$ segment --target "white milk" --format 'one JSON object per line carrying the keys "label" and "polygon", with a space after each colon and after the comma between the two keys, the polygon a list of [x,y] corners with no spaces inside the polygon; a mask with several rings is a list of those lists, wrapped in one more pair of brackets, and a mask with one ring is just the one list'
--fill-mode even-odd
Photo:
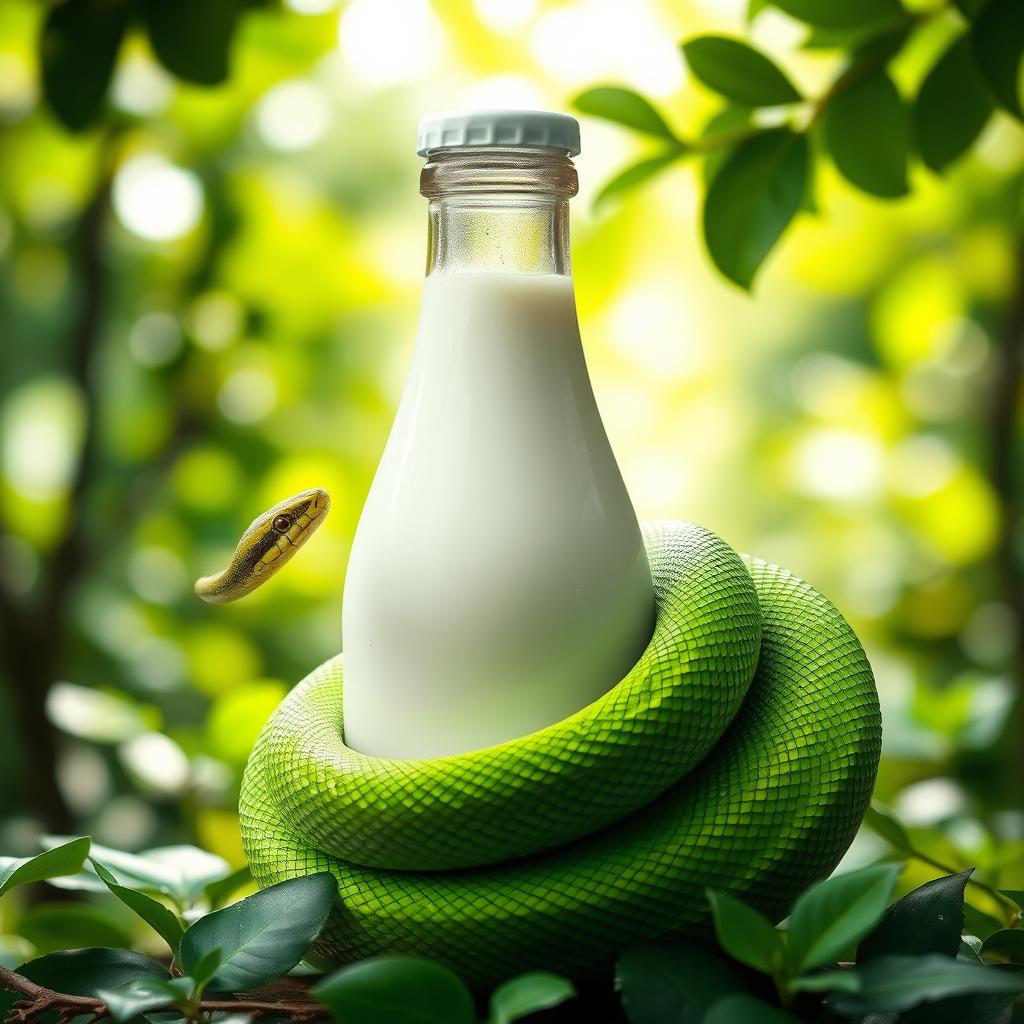
{"label": "white milk", "polygon": [[350,747],[383,758],[431,758],[476,749],[529,733],[574,713],[613,686],[633,664],[649,640],[653,623],[653,590],[640,531],[595,404],[580,340],[571,277],[545,274],[472,272],[432,274],[425,280],[418,335],[399,411],[356,532],[345,586],[343,611],[345,740]]}

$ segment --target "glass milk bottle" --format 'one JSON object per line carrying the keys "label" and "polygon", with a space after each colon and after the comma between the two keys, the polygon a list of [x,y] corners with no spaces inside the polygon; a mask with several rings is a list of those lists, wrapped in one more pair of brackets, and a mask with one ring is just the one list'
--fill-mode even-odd
{"label": "glass milk bottle", "polygon": [[567,115],[506,111],[430,116],[419,125],[418,153],[426,158],[419,191],[428,199],[429,252],[416,342],[398,412],[356,531],[343,595],[344,739],[352,749],[386,758],[431,758],[477,749],[533,732],[579,710],[616,684],[643,651],[654,626],[653,586],[638,524],[599,415],[581,347],[570,268],[568,200],[577,192],[578,123]]}

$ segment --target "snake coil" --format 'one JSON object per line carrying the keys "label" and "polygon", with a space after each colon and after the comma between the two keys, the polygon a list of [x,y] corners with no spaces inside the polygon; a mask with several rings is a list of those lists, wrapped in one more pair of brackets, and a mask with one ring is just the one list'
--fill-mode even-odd
{"label": "snake coil", "polygon": [[624,947],[661,936],[698,934],[707,927],[705,886],[732,891],[777,921],[803,887],[832,870],[852,840],[870,796],[880,754],[880,717],[873,677],[860,643],[837,609],[807,584],[779,568],[735,554],[719,537],[693,524],[662,522],[644,527],[657,604],[655,632],[643,656],[620,683],[577,714],[528,736],[472,753],[424,761],[379,760],[349,749],[343,742],[341,657],[320,665],[284,699],[256,742],[244,779],[240,807],[243,841],[254,875],[262,885],[325,869],[338,880],[340,899],[317,946],[320,956],[343,962],[382,952],[411,952],[440,959],[477,986],[490,986],[520,971],[543,968],[576,976],[609,961]]}

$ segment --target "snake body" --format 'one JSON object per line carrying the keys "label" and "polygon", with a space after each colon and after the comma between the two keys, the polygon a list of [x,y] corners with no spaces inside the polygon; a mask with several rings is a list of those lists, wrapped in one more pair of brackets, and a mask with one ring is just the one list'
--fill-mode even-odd
{"label": "snake body", "polygon": [[851,842],[870,796],[880,752],[880,716],[872,673],[857,637],[833,606],[810,586],[782,569],[737,554],[716,536],[692,524],[662,522],[644,527],[657,604],[655,632],[644,654],[621,682],[581,712],[530,735],[472,753],[423,761],[384,760],[360,754],[343,744],[341,656],[320,665],[284,699],[255,744],[243,781],[240,808],[243,841],[254,875],[262,885],[326,869],[338,880],[340,899],[316,947],[320,956],[343,962],[382,952],[409,952],[438,958],[482,988],[530,968],[580,974],[606,962],[630,944],[663,936],[699,934],[707,929],[706,886],[733,892],[778,921],[804,886],[830,872]]}

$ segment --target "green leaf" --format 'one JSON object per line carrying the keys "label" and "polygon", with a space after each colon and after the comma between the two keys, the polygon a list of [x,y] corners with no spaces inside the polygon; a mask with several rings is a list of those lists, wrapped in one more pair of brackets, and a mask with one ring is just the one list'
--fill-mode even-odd
{"label": "green leaf", "polygon": [[911,840],[905,828],[892,811],[876,801],[872,801],[863,820],[864,825],[901,852],[912,852]]}
{"label": "green leaf", "polygon": [[606,183],[598,193],[594,200],[594,209],[599,209],[645,183],[670,166],[687,152],[681,147],[641,161],[626,168]]}
{"label": "green leaf", "polygon": [[971,34],[978,67],[986,79],[998,103],[1006,110],[1019,119],[1024,120],[1024,109],[1021,104],[1020,85],[1021,62],[1024,57],[1024,5],[1018,0],[991,0],[975,21]]}
{"label": "green leaf", "polygon": [[35,946],[40,953],[88,947],[130,947],[132,938],[130,930],[120,920],[101,908],[87,903],[49,902],[34,905],[24,914],[17,930]]}
{"label": "green leaf", "polygon": [[40,37],[40,56],[43,90],[50,107],[65,126],[74,131],[85,129],[97,118],[113,73],[116,59],[128,21],[130,8],[128,4],[104,2],[100,0],[68,0],[49,10]]}
{"label": "green leaf", "polygon": [[223,961],[223,955],[219,947],[205,953],[193,967],[190,972],[198,991],[202,992],[214,979]]}
{"label": "green leaf", "polygon": [[896,87],[886,72],[880,70],[858,80],[838,92],[825,109],[823,121],[826,145],[838,169],[849,182],[867,193],[884,198],[894,198],[907,193],[906,167],[908,158],[909,138],[907,111]]}
{"label": "green leaf", "polygon": [[808,149],[806,138],[786,128],[778,128],[740,142],[717,173],[706,195],[703,219],[704,237],[713,262],[726,277],[748,290],[761,264],[781,236],[799,207],[807,179]]}
{"label": "green leaf", "polygon": [[713,1006],[704,1017],[704,1024],[793,1024],[800,1019],[785,1011],[747,995],[732,995]]}
{"label": "green leaf", "polygon": [[[102,864],[120,885],[135,889],[165,894],[182,907],[191,907],[201,898],[207,885],[229,876],[231,869],[223,858],[190,845],[177,845],[155,848],[135,854],[116,850],[93,843],[90,853],[91,862]],[[59,887],[101,892],[106,892],[106,885],[88,864],[82,874],[61,879],[53,883]],[[63,837],[45,837],[46,845],[52,845],[64,841]]]}
{"label": "green leaf", "polygon": [[215,85],[225,80],[228,74],[230,45],[240,11],[239,0],[142,0],[142,14],[154,52],[165,68],[179,78],[202,85]]}
{"label": "green leaf", "polygon": [[566,978],[546,972],[536,971],[514,978],[498,987],[490,999],[490,1024],[509,1024],[523,1017],[558,1005],[576,996],[575,988]]}
{"label": "green leaf", "polygon": [[252,881],[252,875],[249,866],[244,866],[224,878],[211,882],[204,887],[204,895],[211,909],[217,909],[239,889]]}
{"label": "green leaf", "polygon": [[18,969],[18,973],[39,985],[72,995],[97,996],[98,990],[119,988],[135,980],[146,978],[168,980],[171,974],[156,961],[139,953],[127,949],[111,948],[90,948],[77,950],[55,952],[36,959]]}
{"label": "green leaf", "polygon": [[858,53],[880,41],[885,37],[893,43],[904,40],[906,31],[913,25],[905,11],[899,11],[889,18],[864,25],[850,28],[812,28],[799,46],[804,51],[843,50],[853,53]]}
{"label": "green leaf", "polygon": [[667,1021],[685,1021],[699,1024],[707,1010],[726,995],[746,991],[746,985],[739,975],[723,961],[701,950],[683,945],[646,945],[628,950],[621,955],[616,967],[616,987],[621,993],[622,1003],[630,1024],[663,1024]]}
{"label": "green leaf", "polygon": [[82,837],[45,851],[35,857],[21,858],[0,857],[0,896],[15,887],[64,875],[75,874],[81,870],[89,851],[91,841],[89,837]]}
{"label": "green leaf", "polygon": [[332,875],[325,872],[290,879],[267,888],[232,905],[203,917],[186,931],[180,947],[180,962],[184,971],[192,972],[210,950],[220,949],[223,961],[209,985],[216,990],[240,991],[258,987],[283,975],[299,962],[324,925],[337,894],[337,885]]}
{"label": "green leaf", "polygon": [[869,960],[848,971],[834,972],[816,977],[820,989],[831,979],[839,988],[829,1001],[830,1008],[842,1014],[856,1016],[872,1013],[901,1012],[923,1003],[936,1001],[946,997],[974,994],[1014,994],[1024,992],[1024,977],[939,955],[918,956],[920,957],[890,956]]}
{"label": "green leaf", "polygon": [[786,951],[780,936],[772,924],[759,913],[728,894],[709,889],[705,891],[712,910],[715,930],[720,946],[734,959],[763,973],[774,975],[784,963]]}
{"label": "green leaf", "polygon": [[1020,910],[1024,912],[1024,890],[1013,890],[1003,889],[999,891],[1005,896],[1015,903]]}
{"label": "green leaf", "polygon": [[468,990],[456,975],[440,964],[414,956],[393,955],[368,958],[335,972],[312,989],[313,994],[331,1011],[336,1020],[351,1024],[472,1024],[475,1019],[473,1000]]}
{"label": "green leaf", "polygon": [[752,107],[772,106],[797,102],[803,98],[786,76],[768,57],[741,41],[726,37],[709,35],[695,38],[683,44],[682,49],[690,70],[706,86],[735,102]]}
{"label": "green leaf", "polygon": [[105,1002],[112,1018],[119,1023],[131,1020],[139,1014],[149,1010],[187,1003],[191,998],[195,990],[193,978],[179,977],[170,980],[150,979],[140,979],[118,989],[98,989],[97,996]]}
{"label": "green leaf", "polygon": [[959,950],[963,925],[963,904],[965,887],[973,869],[934,879],[915,889],[887,909],[881,921],[862,941],[858,950],[858,962],[881,955],[905,955],[938,954],[954,957]]}
{"label": "green leaf", "polygon": [[97,862],[94,866],[98,876],[112,894],[153,928],[167,943],[176,958],[179,946],[184,930],[178,918],[171,911],[154,899],[137,890],[120,885],[109,871]]}
{"label": "green leaf", "polygon": [[981,955],[985,960],[999,962],[1007,962],[1024,966],[1024,930],[1016,929],[1002,929],[987,937],[981,947]]}
{"label": "green leaf", "polygon": [[955,5],[966,18],[973,20],[978,16],[987,4],[989,0],[954,0]]}
{"label": "green leaf", "polygon": [[956,958],[979,964],[981,961],[980,953],[982,945],[982,940],[976,936],[970,935],[962,935]]}
{"label": "green leaf", "polygon": [[879,22],[889,22],[905,16],[905,12],[898,0],[858,0],[854,2],[831,0],[772,0],[773,5],[796,19],[818,27],[834,29],[853,29]]}
{"label": "green leaf", "polygon": [[848,874],[832,877],[811,887],[795,902],[789,921],[789,951],[795,973],[801,973],[835,960],[845,951],[851,948],[869,931],[884,912],[897,877],[901,869],[901,865],[877,865]]}
{"label": "green leaf", "polygon": [[616,86],[600,86],[588,90],[576,97],[574,104],[580,112],[619,124],[651,135],[677,142],[674,134],[661,115],[646,98],[631,90]]}
{"label": "green leaf", "polygon": [[934,171],[940,172],[969,149],[984,127],[993,110],[993,103],[987,86],[974,58],[968,35],[962,35],[945,52],[934,65],[921,85],[913,110],[913,118],[918,150],[924,163]]}
{"label": "green leaf", "polygon": [[719,170],[742,137],[752,130],[752,109],[743,105],[728,104],[710,117],[701,130],[699,147],[704,153],[702,168],[702,175],[705,187],[708,188]]}

